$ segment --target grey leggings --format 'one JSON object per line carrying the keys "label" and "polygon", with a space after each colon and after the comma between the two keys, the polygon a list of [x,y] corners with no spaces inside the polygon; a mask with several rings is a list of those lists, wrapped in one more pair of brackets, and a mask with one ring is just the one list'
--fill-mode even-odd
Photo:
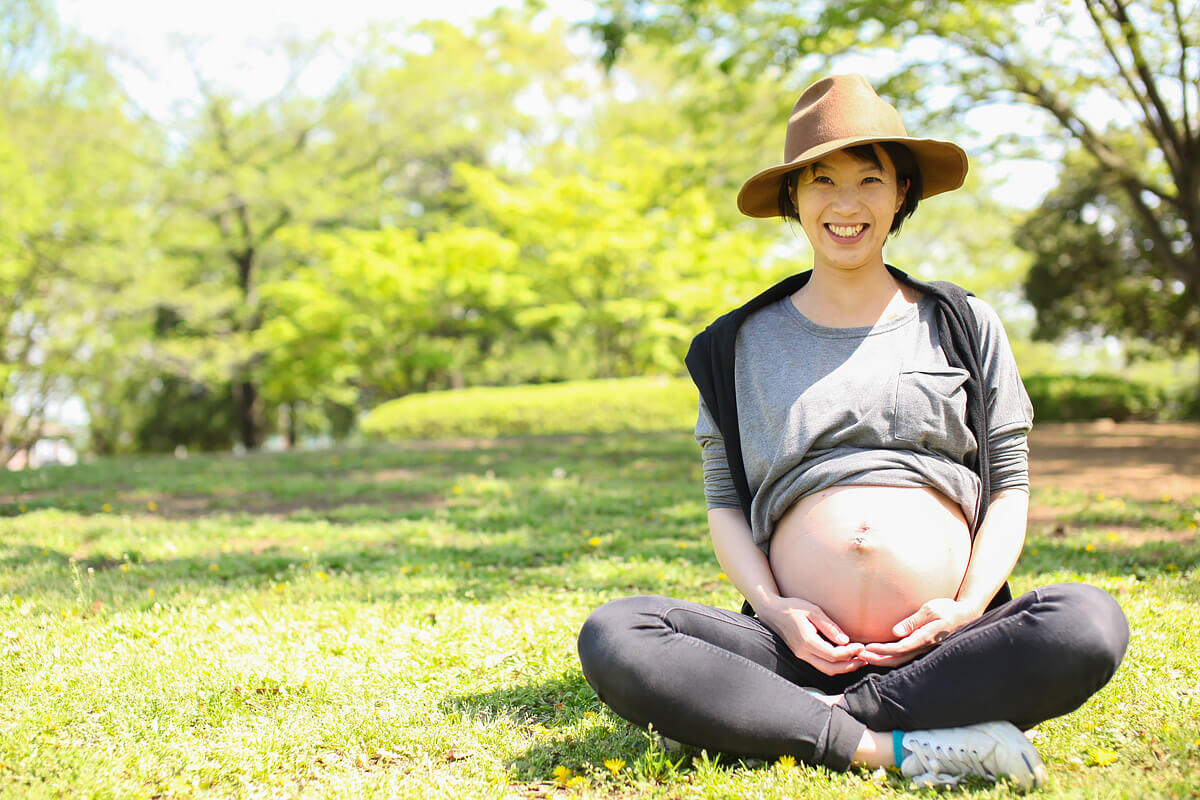
{"label": "grey leggings", "polygon": [[[1078,708],[1112,677],[1127,647],[1130,629],[1117,602],[1101,589],[1083,584],[1058,584],[1037,588],[987,612],[918,659],[894,669],[867,668],[842,676],[827,676],[795,656],[781,638],[755,617],[694,603],[657,596],[630,597],[609,602],[591,614],[580,631],[578,647],[584,675],[601,700],[622,717],[682,742],[732,755],[771,757],[786,754],[835,769],[847,769],[864,731],[915,730],[958,726],[993,720],[1009,720],[1023,729]],[[838,705],[830,707],[802,689],[810,686],[828,694],[845,693]]]}

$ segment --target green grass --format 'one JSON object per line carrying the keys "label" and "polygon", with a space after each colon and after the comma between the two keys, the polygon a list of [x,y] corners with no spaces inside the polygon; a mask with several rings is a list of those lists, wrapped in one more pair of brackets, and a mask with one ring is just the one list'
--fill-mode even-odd
{"label": "green grass", "polygon": [[[700,753],[671,756],[599,704],[579,672],[573,637],[589,610],[608,599],[641,592],[667,593],[733,608],[739,601],[707,549],[696,447],[688,434],[670,433],[391,446],[302,454],[108,460],[73,468],[0,475],[0,793],[14,797],[432,797],[795,798],[921,796],[892,773],[845,772],[778,763],[719,763]],[[1035,504],[1052,508],[1065,531],[1035,531],[1013,577],[1015,591],[1057,580],[1084,580],[1103,586],[1120,599],[1135,631],[1126,661],[1115,679],[1080,711],[1040,725],[1038,745],[1054,777],[1045,797],[1176,797],[1200,794],[1200,545],[1195,532],[1200,496],[1138,503],[1045,490],[1035,493]],[[1004,797],[1011,791],[976,782],[954,796]]]}

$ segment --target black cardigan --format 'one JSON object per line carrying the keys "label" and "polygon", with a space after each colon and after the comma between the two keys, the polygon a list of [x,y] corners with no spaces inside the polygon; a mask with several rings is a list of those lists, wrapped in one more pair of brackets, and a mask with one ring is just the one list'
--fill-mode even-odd
{"label": "black cardigan", "polygon": [[[693,339],[685,360],[687,367],[723,437],[729,469],[746,521],[750,523],[752,498],[742,457],[734,380],[735,343],[740,326],[750,314],[794,293],[807,283],[812,274],[811,270],[785,279],[740,307],[721,316]],[[889,265],[887,269],[900,282],[936,298],[935,318],[940,342],[949,365],[967,371],[967,423],[977,442],[977,451],[966,465],[979,476],[981,483],[979,507],[971,532],[973,538],[987,511],[990,494],[987,403],[984,395],[982,354],[975,317],[967,302],[968,292],[954,284],[942,281],[922,282]],[[1012,598],[1006,582],[988,607],[992,608]]]}

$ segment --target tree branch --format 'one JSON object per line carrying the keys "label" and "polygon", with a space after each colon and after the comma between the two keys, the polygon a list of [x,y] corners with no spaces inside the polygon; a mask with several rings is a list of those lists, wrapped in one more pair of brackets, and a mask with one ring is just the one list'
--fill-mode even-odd
{"label": "tree branch", "polygon": [[1028,96],[1039,106],[1051,113],[1067,131],[1074,135],[1101,164],[1114,171],[1121,180],[1130,182],[1142,191],[1147,191],[1175,207],[1182,209],[1181,198],[1148,183],[1137,173],[1131,169],[1127,161],[1107,144],[1069,105],[1061,100],[1047,87],[1002,53],[989,51],[973,41],[964,44],[970,51],[1000,66],[1013,81],[1017,92]]}
{"label": "tree branch", "polygon": [[[1136,69],[1143,83],[1159,119],[1159,123],[1167,134],[1167,141],[1163,143],[1164,154],[1170,162],[1173,154],[1172,172],[1177,175],[1181,173],[1183,167],[1181,158],[1184,148],[1171,116],[1160,94],[1153,74],[1145,58],[1142,48],[1140,34],[1129,17],[1122,0],[1110,0],[1117,11],[1114,17],[1120,26],[1129,48]],[[1169,150],[1165,145],[1169,142],[1171,146]],[[1181,58],[1185,58],[1186,54],[1181,52]]]}
{"label": "tree branch", "polygon": [[279,210],[275,219],[264,228],[254,244],[256,248],[265,244],[276,232],[290,221],[292,217],[291,209],[284,207]]}
{"label": "tree branch", "polygon": [[1149,134],[1163,145],[1164,152],[1174,170],[1179,157],[1178,153],[1167,153],[1168,146],[1173,144],[1170,134],[1155,117],[1152,111],[1152,101],[1138,85],[1138,79],[1120,57],[1117,48],[1109,34],[1097,10],[1098,0],[1085,0],[1084,4],[1107,51],[1118,72],[1124,80],[1135,100],[1142,109],[1142,123]]}
{"label": "tree branch", "polygon": [[1181,116],[1184,132],[1189,150],[1185,155],[1190,158],[1191,152],[1195,145],[1195,133],[1192,129],[1188,104],[1188,89],[1195,85],[1188,80],[1187,69],[1187,55],[1191,44],[1187,38],[1179,5],[1179,0],[1171,0],[1171,7],[1181,54],[1179,65],[1179,78],[1181,89]]}
{"label": "tree branch", "polygon": [[1155,215],[1154,211],[1147,206],[1142,197],[1140,187],[1127,179],[1121,178],[1118,183],[1130,198],[1135,209],[1142,220],[1146,230],[1156,247],[1160,249],[1163,259],[1182,279],[1185,283],[1190,285],[1194,278],[1189,269],[1189,265],[1174,252],[1171,247],[1171,241],[1162,229],[1161,220]]}

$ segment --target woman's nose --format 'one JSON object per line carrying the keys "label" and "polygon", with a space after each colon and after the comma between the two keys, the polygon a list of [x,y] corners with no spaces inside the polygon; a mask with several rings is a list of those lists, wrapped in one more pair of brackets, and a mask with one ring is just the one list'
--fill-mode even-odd
{"label": "woman's nose", "polygon": [[860,194],[857,186],[841,187],[834,196],[833,207],[834,211],[851,210],[857,210],[860,204]]}

